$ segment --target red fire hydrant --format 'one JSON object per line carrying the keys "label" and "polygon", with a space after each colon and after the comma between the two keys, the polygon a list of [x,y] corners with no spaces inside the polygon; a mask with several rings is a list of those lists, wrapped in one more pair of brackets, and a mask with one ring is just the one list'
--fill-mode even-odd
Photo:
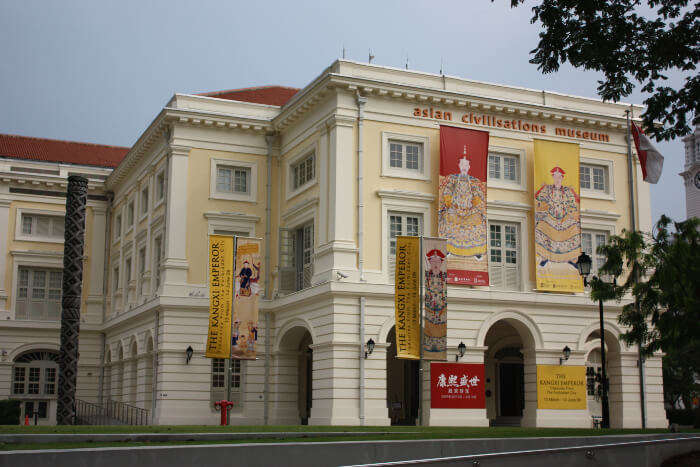
{"label": "red fire hydrant", "polygon": [[221,416],[220,425],[226,427],[228,419],[227,415],[228,407],[234,406],[234,402],[225,400],[221,400],[214,403],[216,410],[221,410]]}

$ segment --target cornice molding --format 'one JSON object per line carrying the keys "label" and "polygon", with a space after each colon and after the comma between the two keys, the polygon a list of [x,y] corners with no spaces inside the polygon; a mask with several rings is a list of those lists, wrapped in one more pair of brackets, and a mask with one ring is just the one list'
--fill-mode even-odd
{"label": "cornice molding", "polygon": [[286,221],[290,218],[294,217],[307,210],[318,205],[319,203],[319,197],[315,197],[302,201],[294,205],[281,214],[281,219]]}
{"label": "cornice molding", "polygon": [[377,196],[383,199],[407,200],[420,201],[427,201],[431,202],[435,200],[435,195],[420,192],[397,190],[377,190],[376,192]]}
{"label": "cornice molding", "polygon": [[234,212],[217,212],[209,211],[202,214],[208,220],[231,221],[237,221],[249,223],[255,223],[259,222],[261,218],[257,216],[244,213]]}
{"label": "cornice molding", "polygon": [[582,218],[591,219],[603,220],[608,221],[615,221],[621,217],[620,214],[607,211],[589,209],[581,210],[581,214]]}
{"label": "cornice molding", "polygon": [[499,209],[504,209],[510,211],[529,212],[533,210],[533,206],[522,203],[509,201],[494,200],[487,202],[487,210],[492,208]]}

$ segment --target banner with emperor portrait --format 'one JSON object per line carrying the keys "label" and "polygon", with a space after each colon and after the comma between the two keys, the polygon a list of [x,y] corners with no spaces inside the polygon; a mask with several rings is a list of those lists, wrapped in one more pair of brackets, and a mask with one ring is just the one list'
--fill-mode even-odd
{"label": "banner with emperor portrait", "polygon": [[487,167],[489,132],[446,126],[440,126],[440,160],[438,226],[439,237],[447,239],[447,282],[453,284],[489,286],[488,268],[486,207],[487,195]]}
{"label": "banner with emperor portrait", "polygon": [[535,139],[534,177],[535,201],[535,250],[537,290],[557,292],[583,292],[583,283],[576,266],[577,259],[581,252],[580,200],[580,181],[579,177],[580,149],[578,144]]}
{"label": "banner with emperor portrait", "polygon": [[241,359],[256,359],[256,346],[258,339],[258,300],[262,285],[261,254],[261,239],[256,238],[236,237],[235,270],[235,289],[231,338],[231,352],[232,358]]}

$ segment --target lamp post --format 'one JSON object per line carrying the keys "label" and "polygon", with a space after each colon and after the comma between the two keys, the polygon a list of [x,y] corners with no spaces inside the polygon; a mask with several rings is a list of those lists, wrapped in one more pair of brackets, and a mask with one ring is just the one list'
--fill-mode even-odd
{"label": "lamp post", "polygon": [[[602,388],[601,402],[602,404],[602,419],[601,428],[610,428],[609,404],[608,395],[608,382],[606,368],[606,358],[604,336],[604,327],[603,302],[600,298],[598,301],[599,305],[600,335],[601,354]],[[577,261],[576,265],[580,275],[583,277],[584,285],[587,286],[588,284],[587,278],[591,271],[592,259],[583,251]],[[602,280],[596,276],[592,276],[592,281],[602,282]]]}

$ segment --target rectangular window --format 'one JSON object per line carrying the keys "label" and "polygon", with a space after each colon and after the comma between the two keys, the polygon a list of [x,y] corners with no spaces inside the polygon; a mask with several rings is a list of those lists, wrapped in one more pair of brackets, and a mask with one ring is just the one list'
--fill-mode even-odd
{"label": "rectangular window", "polygon": [[57,372],[56,368],[44,368],[45,373],[44,384],[44,394],[54,394],[56,391],[56,372]]}
{"label": "rectangular window", "polygon": [[519,272],[520,256],[518,224],[489,222],[489,273],[490,285],[495,288],[505,290],[520,290],[520,276]]}
{"label": "rectangular window", "polygon": [[389,140],[389,167],[396,169],[402,169],[417,172],[422,172],[423,168],[423,144],[414,142],[394,140]]}
{"label": "rectangular window", "polygon": [[422,235],[422,224],[423,220],[421,214],[413,214],[390,212],[388,215],[388,244],[389,248],[388,255],[388,267],[389,281],[394,282],[396,247],[396,236],[418,236]]}
{"label": "rectangular window", "polygon": [[41,368],[35,367],[29,367],[28,389],[27,393],[35,395],[40,393],[40,384]]}
{"label": "rectangular window", "polygon": [[139,249],[139,276],[141,276],[145,273],[146,265],[146,249],[147,248],[143,247]]}
{"label": "rectangular window", "polygon": [[241,360],[216,359],[212,359],[211,396],[211,402],[213,403],[226,397],[226,366],[230,363],[231,373],[231,378],[230,382],[231,392],[231,398],[235,404],[233,410],[241,409],[242,401],[242,364]]}
{"label": "rectangular window", "polygon": [[488,178],[491,180],[496,180],[515,183],[520,183],[520,161],[518,155],[495,153],[489,153],[488,160]]}
{"label": "rectangular window", "polygon": [[590,190],[596,192],[605,193],[609,193],[608,166],[585,164],[581,164],[580,169],[580,185],[581,189]]}
{"label": "rectangular window", "polygon": [[13,394],[24,394],[25,390],[26,368],[24,367],[15,367],[14,370],[13,381],[14,379],[13,390]]}
{"label": "rectangular window", "polygon": [[161,272],[160,267],[162,250],[162,239],[159,237],[154,240],[154,253],[153,251],[154,262],[153,271],[155,283],[155,289],[157,290],[160,285]]}
{"label": "rectangular window", "polygon": [[279,288],[281,293],[289,293],[301,290],[310,286],[313,273],[314,235],[313,223],[309,223],[301,227],[293,229],[280,228],[280,281]]}
{"label": "rectangular window", "polygon": [[291,168],[292,184],[293,190],[296,190],[315,179],[315,155],[313,154],[303,158],[301,161],[294,164]]}
{"label": "rectangular window", "polygon": [[125,284],[128,288],[130,281],[131,283],[132,275],[132,271],[131,266],[132,268],[132,262],[131,258],[127,258],[125,262]]}
{"label": "rectangular window", "polygon": [[116,292],[119,288],[119,267],[115,267],[113,270],[113,279],[112,277],[113,285],[113,292]]}
{"label": "rectangular window", "polygon": [[21,232],[23,236],[38,240],[46,240],[59,241],[64,239],[64,226],[65,220],[63,216],[38,215],[34,214],[23,214],[21,216]]}
{"label": "rectangular window", "polygon": [[146,187],[142,190],[141,195],[141,214],[144,215],[148,212],[149,206],[149,191],[148,187]]}
{"label": "rectangular window", "polygon": [[128,225],[129,227],[133,226],[134,222],[135,213],[134,212],[134,202],[132,201],[128,204],[127,211],[127,219]]}
{"label": "rectangular window", "polygon": [[156,177],[156,181],[155,185],[156,189],[156,200],[161,200],[164,198],[165,192],[165,174],[164,172],[160,172]]}
{"label": "rectangular window", "polygon": [[250,169],[243,167],[235,167],[218,165],[216,171],[216,188],[218,192],[226,193],[249,194],[249,189]]}
{"label": "rectangular window", "polygon": [[62,271],[58,269],[31,268],[20,266],[18,270],[17,297],[15,309],[15,318],[19,320],[35,320],[54,321],[60,318],[62,288]]}
{"label": "rectangular window", "polygon": [[37,418],[42,419],[46,419],[48,415],[48,402],[44,401],[24,401],[24,414],[28,416],[33,419],[35,410],[37,411]]}
{"label": "rectangular window", "polygon": [[122,226],[122,218],[121,214],[117,214],[115,218],[114,231],[114,238],[117,239],[121,236]]}
{"label": "rectangular window", "polygon": [[598,253],[598,248],[607,243],[608,233],[604,231],[588,230],[583,230],[581,241],[582,250],[591,257],[592,261],[591,269],[591,273],[597,275],[599,268],[605,263],[605,256]]}

